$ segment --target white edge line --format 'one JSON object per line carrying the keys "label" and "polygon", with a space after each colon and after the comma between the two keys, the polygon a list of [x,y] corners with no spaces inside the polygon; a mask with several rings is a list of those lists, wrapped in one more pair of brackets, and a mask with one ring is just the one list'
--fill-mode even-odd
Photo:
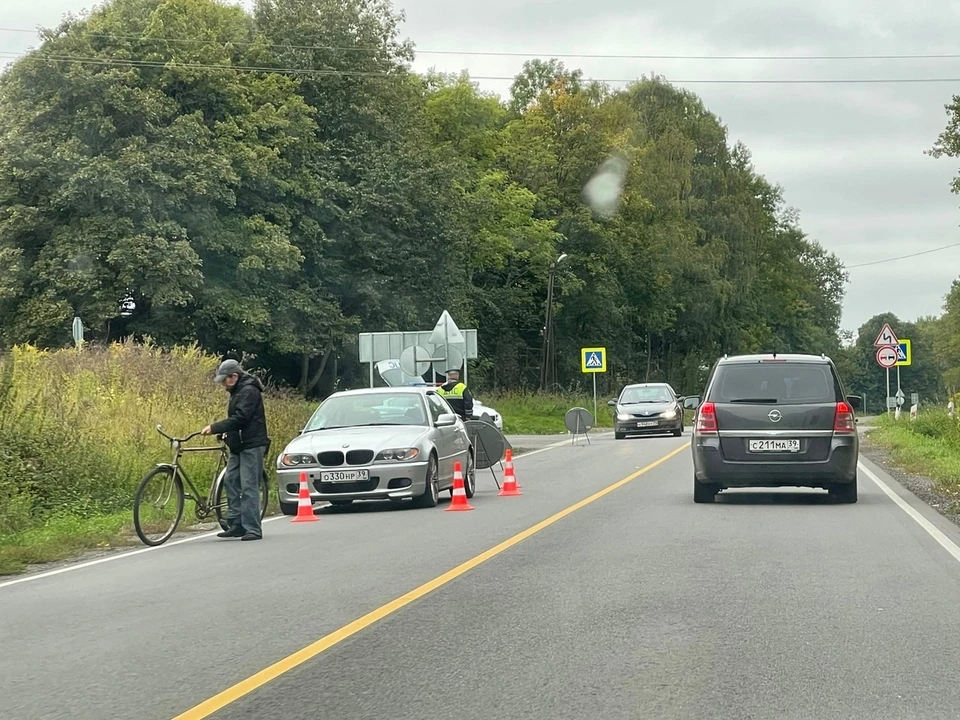
{"label": "white edge line", "polygon": [[[534,450],[525,452],[515,455],[515,459],[519,460],[519,459],[557,448],[568,444],[574,446],[569,438],[566,438],[550,445]],[[593,434],[592,437],[601,437],[612,433],[608,431]]]}
{"label": "white edge line", "polygon": [[915,521],[955,559],[960,563],[960,548],[939,529],[895,492],[873,472],[862,463],[859,464],[860,469],[891,499],[908,515]]}
{"label": "white edge line", "polygon": [[[0,589],[78,570],[167,548],[205,538],[214,537],[219,530],[214,530],[209,532],[195,535],[166,543],[160,546],[146,547],[127,552],[121,552],[93,560],[77,563],[53,570],[33,573],[11,580],[0,582]],[[568,438],[542,448],[516,455],[517,460],[539,453],[554,449],[568,443]],[[264,523],[284,518],[283,514],[263,519]],[[605,433],[597,433],[602,436]]]}
{"label": "white edge line", "polygon": [[[70,565],[54,570],[30,574],[11,580],[0,583],[0,589],[11,586],[57,575],[117,560],[131,557],[145,553],[155,551],[205,538],[215,536],[220,530],[218,529],[165,543],[162,545],[142,548],[127,552],[122,552],[93,560]],[[276,515],[263,519],[262,524],[283,518],[283,515]]]}

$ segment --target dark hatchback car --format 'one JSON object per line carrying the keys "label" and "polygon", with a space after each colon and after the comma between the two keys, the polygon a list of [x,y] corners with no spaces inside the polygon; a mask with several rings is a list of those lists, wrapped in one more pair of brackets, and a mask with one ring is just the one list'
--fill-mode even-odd
{"label": "dark hatchback car", "polygon": [[826,356],[765,354],[721,358],[711,371],[703,398],[687,397],[683,406],[697,409],[691,444],[694,468],[694,502],[711,503],[719,491],[729,488],[775,487],[807,487],[825,489],[842,502],[856,503],[859,444],[855,413],[861,406],[861,397],[847,396],[834,363]]}
{"label": "dark hatchback car", "polygon": [[676,436],[682,435],[684,427],[684,417],[681,398],[677,397],[671,386],[665,383],[640,383],[625,386],[618,398],[608,401],[608,405],[614,408],[614,422],[615,438],[619,440],[635,434],[656,434],[671,433]]}

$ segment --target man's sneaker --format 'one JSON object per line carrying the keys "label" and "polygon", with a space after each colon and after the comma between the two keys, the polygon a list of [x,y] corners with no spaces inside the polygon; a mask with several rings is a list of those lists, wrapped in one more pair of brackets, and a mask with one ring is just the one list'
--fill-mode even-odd
{"label": "man's sneaker", "polygon": [[237,526],[221,532],[217,534],[217,537],[222,538],[229,538],[242,537],[246,534],[244,528]]}
{"label": "man's sneaker", "polygon": [[252,533],[247,533],[242,536],[241,540],[244,541],[258,540],[262,539],[262,536]]}

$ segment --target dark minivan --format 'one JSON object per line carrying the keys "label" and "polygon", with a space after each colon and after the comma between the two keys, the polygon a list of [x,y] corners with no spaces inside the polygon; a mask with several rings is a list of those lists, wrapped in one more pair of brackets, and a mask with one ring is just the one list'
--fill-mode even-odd
{"label": "dark minivan", "polygon": [[856,503],[859,445],[855,414],[861,405],[860,397],[846,395],[835,365],[826,355],[772,354],[723,357],[712,367],[703,398],[686,397],[683,407],[697,410],[691,443],[694,467],[694,502],[711,503],[719,491],[729,488],[775,487],[808,487],[825,489],[841,502]]}

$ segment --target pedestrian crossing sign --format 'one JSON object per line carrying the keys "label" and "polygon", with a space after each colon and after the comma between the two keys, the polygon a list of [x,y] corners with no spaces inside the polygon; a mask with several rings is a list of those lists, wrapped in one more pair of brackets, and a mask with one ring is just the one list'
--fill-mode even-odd
{"label": "pedestrian crossing sign", "polygon": [[605,348],[582,348],[581,355],[582,373],[589,373],[606,372],[606,355]]}

